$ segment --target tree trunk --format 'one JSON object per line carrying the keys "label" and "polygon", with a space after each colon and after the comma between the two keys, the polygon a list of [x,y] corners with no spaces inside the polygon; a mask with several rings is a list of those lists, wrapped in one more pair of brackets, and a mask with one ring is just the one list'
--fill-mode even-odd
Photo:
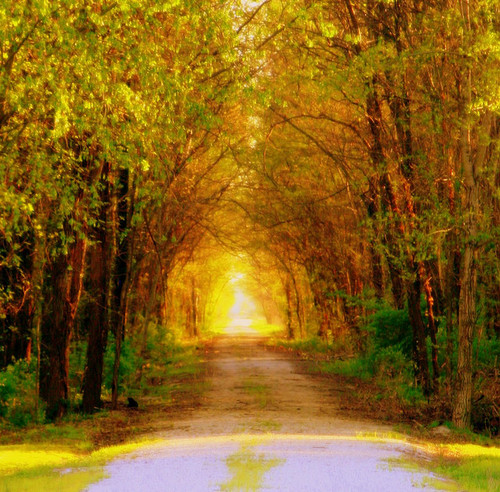
{"label": "tree trunk", "polygon": [[133,242],[130,231],[132,214],[134,206],[133,201],[133,195],[129,197],[129,173],[128,169],[121,169],[119,175],[118,206],[117,204],[118,218],[118,227],[117,234],[118,238],[117,253],[115,262],[114,283],[112,303],[113,305],[113,315],[112,319],[115,338],[115,354],[113,367],[112,388],[112,408],[116,410],[118,402],[119,370],[122,344],[124,337],[128,313],[128,293],[130,282]]}
{"label": "tree trunk", "polygon": [[83,412],[91,413],[102,406],[101,399],[101,393],[104,357],[109,326],[110,277],[112,265],[112,240],[110,236],[112,232],[109,227],[108,215],[109,211],[109,164],[105,162],[101,182],[102,186],[101,201],[102,201],[98,224],[94,229],[94,235],[95,245],[90,253],[89,293],[92,299],[89,305],[89,327],[87,351],[87,360],[84,378],[83,391]]}
{"label": "tree trunk", "polygon": [[294,338],[294,333],[292,319],[292,311],[291,292],[291,288],[289,279],[287,278],[284,285],[285,289],[286,303],[286,308],[287,330],[287,335],[288,339],[293,340]]}
{"label": "tree trunk", "polygon": [[420,296],[421,292],[420,279],[417,272],[417,276],[414,281],[410,282],[407,287],[407,293],[408,313],[413,332],[413,341],[414,359],[416,366],[416,374],[417,380],[422,388],[425,395],[430,395],[430,382],[426,343],[425,327],[420,306]]}
{"label": "tree trunk", "polygon": [[[469,240],[465,247],[461,275],[461,284],[459,308],[459,336],[457,370],[457,379],[456,394],[453,412],[453,423],[460,428],[469,428],[471,421],[472,399],[473,382],[472,377],[472,346],[476,316],[476,303],[475,299],[477,275],[476,268],[477,255],[469,235]],[[468,235],[472,233],[475,226],[468,221]],[[471,195],[471,190],[467,190],[467,195]],[[466,200],[474,199],[471,197]]]}
{"label": "tree trunk", "polygon": [[[469,428],[471,423],[472,397],[473,388],[472,367],[472,345],[477,314],[476,309],[477,266],[479,250],[477,239],[480,208],[479,197],[479,185],[476,173],[484,161],[485,145],[479,146],[474,162],[471,155],[471,139],[470,128],[463,129],[462,142],[463,187],[464,191],[463,213],[465,217],[463,231],[465,244],[460,279],[460,295],[459,308],[457,378],[455,402],[453,409],[453,423],[460,428]],[[491,120],[490,115],[485,115],[483,119],[483,129],[488,131]],[[470,79],[468,79],[466,92],[470,94]]]}
{"label": "tree trunk", "polygon": [[38,414],[40,398],[40,378],[41,356],[41,333],[43,310],[43,292],[44,274],[45,260],[44,256],[45,244],[45,235],[40,233],[41,228],[35,232],[33,267],[32,286],[33,292],[32,294],[34,301],[33,325],[32,330],[35,341],[36,353],[36,362],[35,385],[36,397],[35,406],[36,414]]}
{"label": "tree trunk", "polygon": [[[380,301],[384,298],[384,280],[381,255],[377,250],[373,242],[370,242],[369,249],[371,262],[372,282],[374,287],[376,299]],[[368,216],[372,223],[375,235],[376,236],[380,235],[379,228],[376,223],[379,207],[377,197],[377,186],[374,178],[369,180],[369,188],[368,193],[364,196],[364,200]]]}
{"label": "tree trunk", "polygon": [[[431,278],[428,277],[423,280],[424,286],[424,290],[427,307],[427,319],[430,339],[431,341],[431,356],[433,372],[432,383],[432,387],[433,391],[438,390],[439,373],[440,373],[438,362],[437,330],[437,326],[434,313],[434,300],[433,291],[431,285]],[[423,278],[426,273],[425,269],[422,264],[420,266],[421,278]]]}
{"label": "tree trunk", "polygon": [[68,402],[69,352],[71,335],[73,330],[75,317],[81,293],[86,249],[86,241],[81,238],[76,238],[74,243],[70,247],[68,255],[59,255],[52,263],[50,267],[51,281],[51,313],[50,320],[46,320],[45,326],[48,331],[49,344],[48,349],[48,373],[46,393],[47,407],[46,415],[49,420],[60,418],[67,411]]}
{"label": "tree trunk", "polygon": [[304,315],[303,304],[301,300],[301,294],[299,290],[295,276],[292,274],[291,276],[294,288],[295,300],[296,314],[298,325],[299,336],[302,338],[304,337],[304,321],[303,317]]}

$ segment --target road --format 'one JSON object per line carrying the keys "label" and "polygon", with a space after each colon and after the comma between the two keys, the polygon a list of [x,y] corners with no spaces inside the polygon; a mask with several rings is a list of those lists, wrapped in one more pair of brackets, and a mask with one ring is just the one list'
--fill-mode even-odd
{"label": "road", "polygon": [[88,488],[89,492],[128,491],[259,491],[380,491],[435,490],[440,479],[401,463],[401,458],[408,462],[415,453],[423,453],[409,444],[389,438],[391,427],[380,424],[351,420],[339,411],[344,388],[333,387],[328,383],[301,373],[294,362],[285,354],[267,349],[263,339],[250,331],[242,320],[241,325],[233,326],[230,334],[216,338],[214,343],[210,387],[204,398],[203,405],[190,416],[173,422],[173,428],[158,435],[160,443],[115,460],[105,467],[108,477]]}

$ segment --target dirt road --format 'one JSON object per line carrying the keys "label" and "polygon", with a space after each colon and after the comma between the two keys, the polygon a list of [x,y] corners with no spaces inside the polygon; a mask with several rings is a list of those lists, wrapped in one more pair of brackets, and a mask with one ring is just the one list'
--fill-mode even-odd
{"label": "dirt road", "polygon": [[[220,491],[224,490],[337,491],[401,491],[419,489],[435,490],[436,478],[398,465],[400,457],[414,451],[409,445],[386,438],[392,428],[368,422],[355,421],[340,413],[339,408],[344,388],[331,387],[324,382],[300,373],[287,355],[267,349],[263,339],[235,326],[232,334],[214,340],[210,389],[205,395],[202,406],[188,418],[180,418],[173,422],[173,429],[160,433],[161,443],[110,463],[107,467],[108,478],[90,487],[88,491]],[[375,435],[383,439],[374,440]]]}

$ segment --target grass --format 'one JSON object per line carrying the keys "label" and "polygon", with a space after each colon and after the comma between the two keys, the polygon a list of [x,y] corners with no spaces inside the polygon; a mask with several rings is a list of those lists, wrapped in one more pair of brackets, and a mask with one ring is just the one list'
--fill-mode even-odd
{"label": "grass", "polygon": [[90,484],[104,478],[104,464],[119,454],[129,452],[152,442],[143,437],[157,428],[165,428],[169,415],[196,405],[200,395],[206,387],[197,345],[184,344],[169,355],[168,363],[152,360],[142,373],[142,377],[136,386],[129,386],[123,397],[133,395],[139,402],[139,410],[133,411],[121,404],[117,411],[103,410],[91,416],[71,413],[55,424],[32,425],[19,429],[5,423],[0,426],[0,492],[14,491],[53,490],[70,492],[84,489]]}
{"label": "grass", "polygon": [[220,485],[220,490],[225,491],[256,491],[262,489],[265,473],[277,466],[281,464],[284,460],[266,458],[265,455],[257,455],[249,446],[243,446],[242,449],[227,458],[226,463],[228,469],[231,477],[228,481]]}
{"label": "grass", "polygon": [[243,389],[248,393],[254,397],[259,405],[262,409],[268,405],[269,401],[269,387],[265,385],[260,384],[250,379],[243,381]]}
{"label": "grass", "polygon": [[315,354],[313,355],[322,354],[328,354],[332,352],[333,346],[321,339],[317,337],[310,337],[310,338],[291,340],[279,340],[277,343],[278,346],[297,351],[301,352],[305,355]]}
{"label": "grass", "polygon": [[105,477],[104,466],[106,462],[121,454],[130,452],[144,446],[152,444],[153,440],[145,440],[136,442],[102,448],[89,453],[85,453],[66,445],[24,444],[1,447],[0,470],[0,492],[43,491],[47,490],[68,491],[79,491],[91,484]]}
{"label": "grass", "polygon": [[318,364],[318,369],[321,374],[336,374],[348,377],[356,377],[365,381],[371,378],[372,376],[366,369],[365,360],[353,358],[354,359],[326,361],[320,361]]}
{"label": "grass", "polygon": [[251,323],[250,327],[256,331],[260,334],[266,336],[275,336],[283,332],[283,327],[279,325],[267,323],[264,319],[256,319]]}
{"label": "grass", "polygon": [[446,444],[437,446],[435,451],[438,458],[438,464],[431,467],[433,472],[450,478],[457,482],[461,489],[471,492],[483,491],[496,492],[500,491],[500,447],[487,447],[474,444]]}
{"label": "grass", "polygon": [[255,423],[258,428],[267,432],[275,432],[280,430],[282,426],[283,425],[279,423],[271,420],[265,420]]}
{"label": "grass", "polygon": [[448,481],[436,478],[426,478],[423,485],[428,485],[439,490],[446,490],[476,492],[486,491],[491,492],[500,492],[500,448],[482,446],[475,444],[439,444],[425,443],[421,446],[428,451],[433,459],[397,458],[388,461],[411,470],[421,471],[423,467],[437,476],[448,479]]}

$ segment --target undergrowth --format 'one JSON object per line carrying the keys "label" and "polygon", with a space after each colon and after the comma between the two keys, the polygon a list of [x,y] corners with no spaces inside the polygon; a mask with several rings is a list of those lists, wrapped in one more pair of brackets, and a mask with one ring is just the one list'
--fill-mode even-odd
{"label": "undergrowth", "polygon": [[[334,374],[364,382],[372,382],[378,390],[373,397],[376,401],[389,400],[396,403],[399,413],[408,420],[413,420],[424,424],[437,420],[441,422],[451,419],[450,394],[444,368],[449,361],[445,359],[445,347],[451,346],[453,350],[450,356],[452,367],[456,367],[458,342],[456,331],[450,341],[445,329],[439,329],[437,335],[438,357],[437,366],[442,369],[438,375],[433,375],[433,366],[430,362],[432,354],[431,338],[427,337],[427,347],[429,358],[429,369],[431,377],[437,384],[438,390],[429,397],[425,397],[420,387],[416,384],[412,356],[412,330],[406,309],[398,310],[386,305],[372,306],[373,313],[365,318],[357,333],[343,339],[327,341],[314,336],[303,340],[277,341],[278,345],[300,352],[302,357],[311,361],[311,371],[323,374]],[[472,422],[474,430],[490,436],[498,435],[500,423],[500,391],[498,365],[500,358],[500,340],[494,334],[479,330],[473,344],[473,366],[475,386],[472,411]],[[423,315],[426,306],[423,299],[422,305]]]}
{"label": "undergrowth", "polygon": [[[141,343],[135,338],[124,339],[119,374],[119,393],[124,398],[131,396],[138,399],[154,397],[161,400],[170,401],[173,393],[183,386],[188,390],[194,387],[201,369],[198,344],[176,340],[172,333],[160,326],[149,326],[147,339]],[[13,437],[17,429],[22,430],[25,436],[35,438],[36,428],[41,439],[46,433],[55,432],[67,423],[69,427],[78,424],[78,420],[91,418],[80,414],[82,396],[81,392],[83,379],[86,349],[86,342],[75,341],[70,358],[70,397],[68,414],[55,426],[45,422],[43,401],[36,398],[35,363],[21,360],[8,366],[0,372],[0,429],[8,430],[7,436]],[[111,385],[114,356],[114,341],[111,335],[105,354],[102,393],[104,408],[101,412],[106,413],[107,401],[111,400]]]}

